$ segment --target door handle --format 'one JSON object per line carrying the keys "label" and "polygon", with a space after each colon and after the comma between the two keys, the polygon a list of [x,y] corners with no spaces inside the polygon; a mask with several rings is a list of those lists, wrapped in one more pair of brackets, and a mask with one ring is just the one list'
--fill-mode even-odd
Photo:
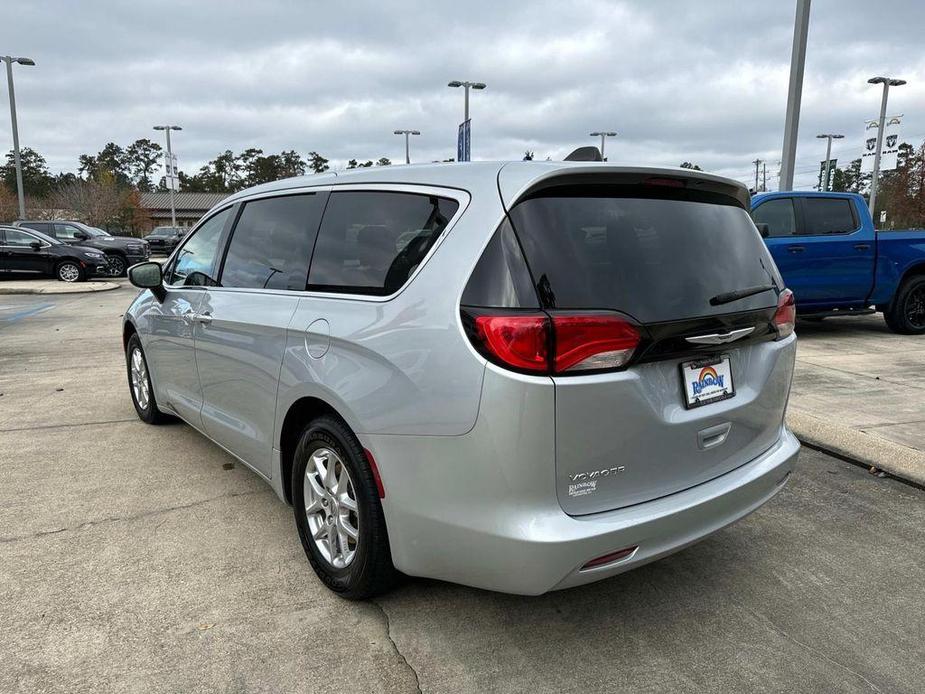
{"label": "door handle", "polygon": [[787,247],[788,251],[791,253],[801,253],[805,251],[805,247],[803,246],[796,245],[792,245]]}
{"label": "door handle", "polygon": [[866,243],[858,243],[860,244],[855,244],[854,247],[856,250],[863,251],[869,250],[871,247],[871,245]]}
{"label": "door handle", "polygon": [[193,314],[193,319],[203,324],[207,325],[212,322],[212,317],[210,313],[206,312],[207,313],[199,313]]}

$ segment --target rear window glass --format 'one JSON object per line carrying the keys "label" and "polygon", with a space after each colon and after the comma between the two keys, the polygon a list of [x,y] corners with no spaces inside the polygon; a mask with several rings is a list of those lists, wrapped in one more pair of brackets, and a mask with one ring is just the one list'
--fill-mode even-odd
{"label": "rear window glass", "polygon": [[804,198],[804,207],[806,234],[811,235],[818,235],[842,233],[847,233],[855,230],[858,226],[851,209],[851,201],[847,199],[815,198]]}
{"label": "rear window glass", "polygon": [[309,272],[309,290],[387,295],[397,291],[420,264],[458,209],[457,201],[430,195],[379,191],[343,191],[331,193],[318,236]]}
{"label": "rear window glass", "polygon": [[646,323],[676,320],[775,306],[777,295],[771,291],[713,307],[709,300],[722,293],[769,284],[783,285],[763,241],[746,211],[718,195],[710,196],[681,191],[653,196],[650,190],[616,186],[609,187],[555,188],[517,204],[510,213],[542,301],[550,308],[577,309],[615,309]]}

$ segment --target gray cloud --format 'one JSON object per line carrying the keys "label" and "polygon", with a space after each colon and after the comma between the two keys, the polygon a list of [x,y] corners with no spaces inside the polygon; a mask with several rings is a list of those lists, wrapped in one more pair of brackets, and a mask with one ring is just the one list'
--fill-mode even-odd
{"label": "gray cloud", "polygon": [[[174,142],[183,168],[191,172],[223,149],[316,150],[340,164],[348,159],[403,158],[403,140],[391,134],[396,127],[413,127],[424,133],[413,142],[413,157],[420,162],[455,156],[455,128],[462,115],[462,93],[444,87],[449,79],[479,79],[490,87],[472,97],[474,158],[518,159],[526,148],[555,159],[590,141],[588,131],[605,127],[621,134],[607,145],[611,161],[675,165],[687,159],[715,171],[747,180],[754,157],[766,158],[773,176],[780,156],[794,10],[792,2],[554,2],[536,3],[466,2],[387,3],[223,2],[33,2],[19,6],[1,30],[0,51],[32,56],[39,66],[15,70],[22,143],[45,154],[53,171],[74,170],[79,153],[96,151],[109,141],[125,144],[139,137],[153,137],[152,124],[173,121],[185,127]],[[865,80],[875,73],[905,77],[910,84],[894,91],[890,111],[906,113],[905,134],[920,141],[925,135],[925,53],[922,49],[925,3],[909,0],[877,4],[816,0],[812,13],[797,167],[797,185],[810,185],[823,150],[813,135],[824,130],[846,134],[835,153],[843,161],[859,155],[863,120],[877,114],[880,93]],[[0,128],[0,148],[10,148],[9,125]]]}

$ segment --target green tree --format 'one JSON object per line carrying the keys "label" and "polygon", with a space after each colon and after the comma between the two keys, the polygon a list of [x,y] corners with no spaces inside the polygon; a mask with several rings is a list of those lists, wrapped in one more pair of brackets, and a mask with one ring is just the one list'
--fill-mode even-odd
{"label": "green tree", "polygon": [[[21,149],[20,154],[24,195],[42,197],[46,196],[50,190],[52,182],[52,178],[48,169],[46,161],[40,154],[31,148],[27,147]],[[6,164],[0,167],[0,177],[7,188],[15,193],[17,184],[16,179],[15,159],[14,152],[10,151],[6,156]]]}
{"label": "green tree", "polygon": [[125,149],[125,158],[128,169],[136,178],[136,185],[139,190],[145,192],[151,191],[153,187],[151,176],[161,156],[162,148],[156,143],[146,138],[136,140]]}
{"label": "green tree", "polygon": [[376,166],[387,166],[391,165],[392,162],[387,158],[386,157],[382,157],[376,162]]}
{"label": "green tree", "polygon": [[702,171],[700,166],[687,161],[685,161],[680,164],[680,168],[689,169],[691,170]]}
{"label": "green tree", "polygon": [[532,161],[534,158],[534,152],[529,150],[528,150],[524,152],[523,160],[526,161]]}
{"label": "green tree", "polygon": [[81,154],[78,158],[78,173],[88,180],[96,177],[99,171],[99,167],[97,157],[87,154]]}
{"label": "green tree", "polygon": [[316,174],[325,172],[325,171],[329,170],[329,160],[318,153],[314,151],[308,153],[308,167]]}
{"label": "green tree", "polygon": [[354,169],[358,167],[358,163],[356,159],[351,159],[347,162],[346,169]]}
{"label": "green tree", "polygon": [[98,176],[103,172],[110,173],[117,186],[127,186],[130,182],[130,174],[128,161],[125,150],[115,143],[109,142],[104,147],[96,156],[98,168]]}
{"label": "green tree", "polygon": [[307,169],[307,165],[304,159],[294,150],[282,151],[279,156],[282,176],[283,178],[299,176],[305,175]]}

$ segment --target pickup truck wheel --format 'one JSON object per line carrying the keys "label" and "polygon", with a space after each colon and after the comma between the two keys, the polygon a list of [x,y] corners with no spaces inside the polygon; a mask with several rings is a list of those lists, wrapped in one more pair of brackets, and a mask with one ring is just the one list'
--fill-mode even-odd
{"label": "pickup truck wheel", "polygon": [[112,277],[120,277],[125,276],[126,272],[127,264],[125,257],[116,253],[106,255],[108,275]]}
{"label": "pickup truck wheel", "polygon": [[885,322],[891,331],[901,334],[925,334],[925,276],[915,276],[903,281],[893,301],[884,313]]}

